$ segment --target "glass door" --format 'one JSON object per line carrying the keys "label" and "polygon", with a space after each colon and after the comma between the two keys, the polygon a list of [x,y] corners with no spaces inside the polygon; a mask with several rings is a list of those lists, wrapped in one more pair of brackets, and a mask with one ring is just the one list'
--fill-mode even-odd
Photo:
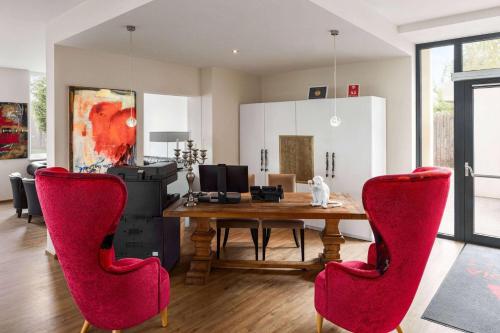
{"label": "glass door", "polygon": [[465,230],[465,241],[490,246],[500,247],[500,78],[493,79],[473,80],[463,82],[464,86],[464,125],[465,132],[464,139],[464,186],[465,212],[464,216]]}

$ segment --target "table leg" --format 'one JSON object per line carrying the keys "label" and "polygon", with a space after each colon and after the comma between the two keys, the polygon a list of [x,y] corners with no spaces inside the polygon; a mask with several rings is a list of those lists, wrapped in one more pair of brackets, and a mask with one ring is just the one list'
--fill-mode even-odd
{"label": "table leg", "polygon": [[340,248],[341,244],[345,243],[345,239],[339,230],[340,219],[325,219],[325,228],[321,236],[322,241],[324,245],[324,249],[322,254],[320,254],[320,259],[325,263],[330,261],[334,261],[341,262],[340,252]]}
{"label": "table leg", "polygon": [[210,227],[210,219],[206,218],[191,218],[191,221],[195,223],[196,227],[190,239],[194,242],[195,252],[190,264],[190,268],[186,276],[186,284],[192,284],[201,285],[207,282],[211,267],[212,255],[211,242],[215,234],[215,230]]}

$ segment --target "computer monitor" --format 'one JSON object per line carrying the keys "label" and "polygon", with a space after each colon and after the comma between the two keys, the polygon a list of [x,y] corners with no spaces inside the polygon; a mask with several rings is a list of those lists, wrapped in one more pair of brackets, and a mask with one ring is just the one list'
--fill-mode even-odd
{"label": "computer monitor", "polygon": [[200,186],[202,192],[219,192],[226,193],[228,192],[245,193],[249,191],[248,178],[248,166],[230,166],[222,164],[217,165],[199,165]]}

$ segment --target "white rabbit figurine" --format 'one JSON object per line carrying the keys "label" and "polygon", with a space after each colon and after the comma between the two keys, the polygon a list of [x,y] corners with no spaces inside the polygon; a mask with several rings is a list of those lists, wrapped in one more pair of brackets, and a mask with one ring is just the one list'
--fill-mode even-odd
{"label": "white rabbit figurine", "polygon": [[342,206],[342,203],[337,201],[330,201],[330,190],[328,185],[326,184],[321,176],[316,176],[312,178],[314,179],[307,182],[311,190],[313,199],[310,206],[316,207],[320,206],[325,209],[328,208],[328,204],[333,204],[333,207],[338,207]]}

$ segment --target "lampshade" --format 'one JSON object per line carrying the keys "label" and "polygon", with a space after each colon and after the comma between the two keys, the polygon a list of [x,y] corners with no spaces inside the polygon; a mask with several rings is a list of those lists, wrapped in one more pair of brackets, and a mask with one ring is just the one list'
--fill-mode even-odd
{"label": "lampshade", "polygon": [[150,142],[172,142],[181,141],[179,142],[187,141],[189,138],[189,132],[150,132],[149,136]]}

